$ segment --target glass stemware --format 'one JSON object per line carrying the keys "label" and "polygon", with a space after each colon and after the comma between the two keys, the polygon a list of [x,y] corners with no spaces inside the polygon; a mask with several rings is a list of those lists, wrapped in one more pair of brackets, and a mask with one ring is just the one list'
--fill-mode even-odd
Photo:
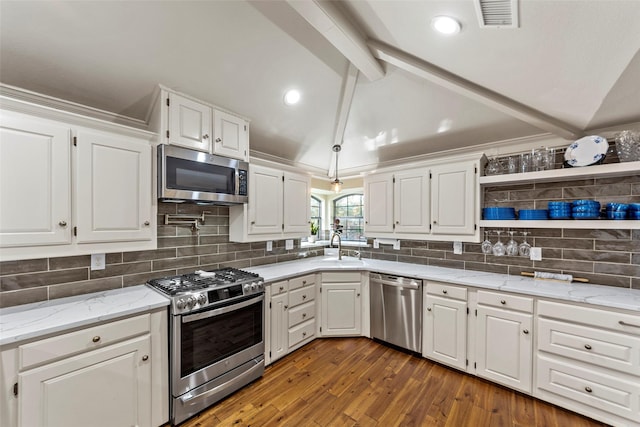
{"label": "glass stemware", "polygon": [[526,236],[530,233],[526,232],[523,232],[524,239],[522,243],[519,245],[518,250],[519,255],[523,257],[529,257],[530,255],[531,246],[527,241]]}
{"label": "glass stemware", "polygon": [[505,246],[500,239],[501,231],[496,231],[498,241],[493,245],[492,250],[494,256],[501,256],[505,255]]}
{"label": "glass stemware", "polygon": [[483,254],[491,254],[492,252],[493,245],[489,239],[488,237],[489,231],[484,231],[485,236],[485,240],[482,242],[481,249]]}
{"label": "glass stemware", "polygon": [[510,236],[510,240],[508,241],[505,249],[506,253],[506,255],[511,256],[517,256],[519,252],[519,246],[517,242],[513,239],[514,233],[514,231],[509,231]]}

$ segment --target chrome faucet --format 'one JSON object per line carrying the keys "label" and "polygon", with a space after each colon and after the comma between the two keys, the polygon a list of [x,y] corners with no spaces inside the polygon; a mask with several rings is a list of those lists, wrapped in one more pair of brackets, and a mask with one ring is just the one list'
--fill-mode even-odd
{"label": "chrome faucet", "polygon": [[338,236],[338,260],[341,260],[342,258],[341,241],[341,237],[340,233],[336,232],[334,232],[331,237],[330,242],[330,247],[333,247],[333,243],[334,237]]}

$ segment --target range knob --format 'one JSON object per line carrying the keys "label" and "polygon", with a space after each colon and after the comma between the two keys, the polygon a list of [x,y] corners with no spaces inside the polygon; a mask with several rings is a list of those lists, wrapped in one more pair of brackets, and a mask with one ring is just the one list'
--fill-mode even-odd
{"label": "range knob", "polygon": [[243,287],[244,291],[246,291],[247,292],[251,290],[251,288],[250,284],[246,283],[246,285],[245,283]]}
{"label": "range knob", "polygon": [[181,298],[176,301],[176,307],[180,310],[182,310],[186,305],[186,299],[182,298]]}
{"label": "range knob", "polygon": [[191,309],[195,304],[196,302],[196,298],[193,296],[191,296],[186,299],[185,306],[187,309]]}
{"label": "range knob", "polygon": [[254,290],[257,288],[257,284],[254,282],[252,283],[251,284],[251,289]]}
{"label": "range knob", "polygon": [[259,281],[258,284],[258,288],[261,289],[264,287],[264,283],[261,281]]}
{"label": "range knob", "polygon": [[207,300],[207,298],[205,294],[199,294],[197,298],[197,302],[199,305],[203,305],[206,304]]}

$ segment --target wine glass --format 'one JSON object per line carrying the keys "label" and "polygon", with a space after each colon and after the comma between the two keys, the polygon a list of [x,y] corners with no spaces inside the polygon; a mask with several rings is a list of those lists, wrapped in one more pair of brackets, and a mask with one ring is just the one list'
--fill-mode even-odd
{"label": "wine glass", "polygon": [[514,231],[509,231],[510,237],[510,239],[507,244],[505,249],[506,253],[506,255],[511,256],[517,256],[519,252],[519,246],[517,242],[513,239],[514,233]]}
{"label": "wine glass", "polygon": [[494,256],[501,256],[505,255],[505,246],[500,239],[501,231],[496,231],[498,241],[493,245],[492,250]]}
{"label": "wine glass", "polygon": [[496,175],[503,174],[504,172],[504,167],[499,159],[494,157],[494,158],[489,159],[485,169],[485,174],[488,175]]}
{"label": "wine glass", "polygon": [[485,240],[482,242],[481,249],[483,254],[491,254],[492,252],[493,245],[489,239],[488,237],[489,231],[484,231],[485,236]]}
{"label": "wine glass", "polygon": [[530,256],[530,252],[531,246],[527,241],[526,237],[529,233],[525,231],[525,232],[522,233],[524,237],[524,238],[523,242],[519,245],[518,250],[519,255],[523,257],[528,257]]}

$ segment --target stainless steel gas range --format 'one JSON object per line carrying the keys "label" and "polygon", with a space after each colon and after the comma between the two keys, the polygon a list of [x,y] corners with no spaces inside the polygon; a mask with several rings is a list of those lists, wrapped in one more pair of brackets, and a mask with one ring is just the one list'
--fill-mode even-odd
{"label": "stainless steel gas range", "polygon": [[172,425],[178,424],[247,384],[262,376],[264,369],[264,281],[259,275],[232,268],[217,270],[150,280],[147,284],[171,299],[169,326],[170,366],[170,387],[171,395],[170,416]]}

